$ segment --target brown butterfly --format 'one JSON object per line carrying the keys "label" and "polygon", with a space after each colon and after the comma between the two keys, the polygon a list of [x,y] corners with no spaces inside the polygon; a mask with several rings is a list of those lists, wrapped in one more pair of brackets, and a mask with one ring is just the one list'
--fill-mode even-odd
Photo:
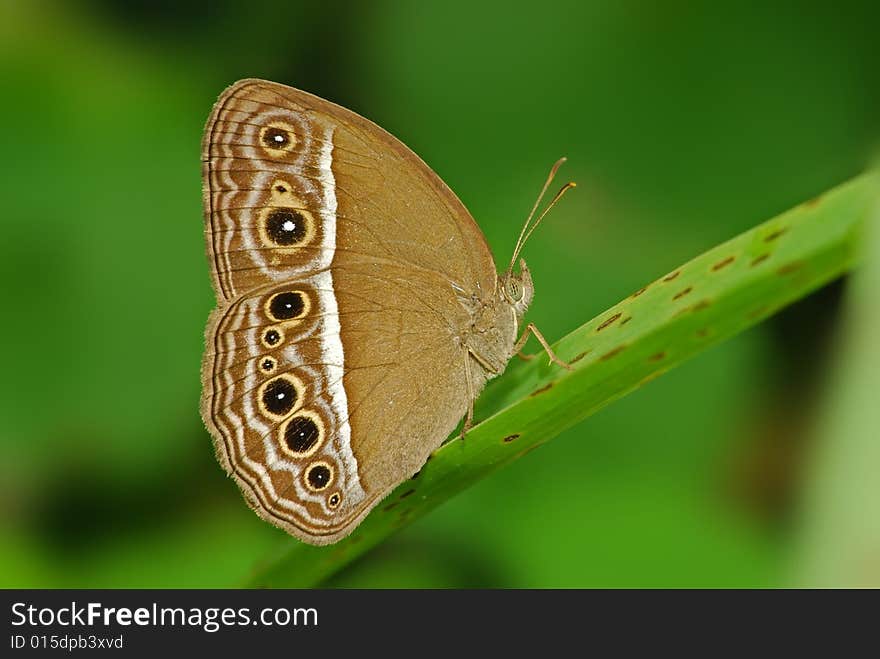
{"label": "brown butterfly", "polygon": [[[508,269],[499,277],[484,235],[457,197],[422,160],[386,131],[353,112],[299,90],[263,80],[239,80],[221,95],[206,125],[202,148],[205,234],[218,306],[207,323],[201,411],[224,469],[236,480],[249,504],[264,519],[311,544],[329,544],[345,536],[398,484],[417,471],[466,414],[465,430],[471,424],[474,400],[488,379],[499,375],[533,332],[553,360],[563,366],[531,323],[516,340],[535,288],[524,260],[513,270],[521,248],[544,214],[530,227],[540,196],[521,233]],[[561,159],[543,187],[545,192]],[[573,184],[566,185],[548,208]]]}

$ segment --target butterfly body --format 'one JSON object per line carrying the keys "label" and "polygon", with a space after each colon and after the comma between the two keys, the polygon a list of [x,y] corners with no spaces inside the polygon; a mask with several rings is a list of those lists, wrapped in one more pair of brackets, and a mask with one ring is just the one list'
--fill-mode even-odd
{"label": "butterfly body", "polygon": [[213,437],[218,458],[260,516],[308,543],[326,545],[348,534],[391,489],[418,470],[468,412],[486,380],[502,372],[515,351],[524,313],[533,296],[533,284],[524,262],[499,276],[483,235],[463,205],[431,169],[394,137],[355,113],[293,88],[261,80],[242,80],[222,93],[208,122],[202,146],[206,242],[218,306],[209,319],[203,365],[202,416]]}

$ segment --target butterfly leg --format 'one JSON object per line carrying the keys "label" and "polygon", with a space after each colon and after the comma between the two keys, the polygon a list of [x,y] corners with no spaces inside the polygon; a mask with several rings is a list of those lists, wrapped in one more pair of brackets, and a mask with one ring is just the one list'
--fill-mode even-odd
{"label": "butterfly leg", "polygon": [[[522,335],[513,348],[513,354],[519,354],[526,342],[530,333],[534,335],[544,349],[550,360],[550,364],[555,363],[568,370],[574,370],[571,365],[559,359],[546,340],[533,323],[529,323]],[[530,358],[535,356],[529,355],[526,359]]]}
{"label": "butterfly leg", "polygon": [[474,406],[474,401],[475,395],[471,371],[471,357],[472,353],[468,350],[465,350],[465,364],[466,384],[469,403],[468,409],[461,433],[461,439],[464,440],[466,434],[473,424]]}

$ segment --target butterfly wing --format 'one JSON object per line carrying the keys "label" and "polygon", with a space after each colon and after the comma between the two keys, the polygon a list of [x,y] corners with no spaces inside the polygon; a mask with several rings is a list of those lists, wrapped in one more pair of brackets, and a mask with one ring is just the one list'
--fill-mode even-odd
{"label": "butterfly wing", "polygon": [[219,458],[259,515],[309,543],[324,544],[345,536],[390,489],[413,473],[452,430],[470,403],[465,384],[465,352],[458,337],[469,321],[466,301],[495,289],[497,278],[491,254],[480,230],[456,196],[417,156],[384,130],[352,112],[301,91],[261,80],[243,80],[224,91],[208,122],[202,147],[206,239],[219,306],[209,323],[203,373],[202,414],[214,438]]}

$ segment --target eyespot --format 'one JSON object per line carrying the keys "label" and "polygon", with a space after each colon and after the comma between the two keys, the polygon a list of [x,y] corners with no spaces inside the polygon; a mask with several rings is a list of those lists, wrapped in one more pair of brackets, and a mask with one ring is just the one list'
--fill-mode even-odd
{"label": "eyespot", "polygon": [[265,215],[264,226],[266,234],[271,242],[279,246],[293,246],[303,242],[312,230],[310,219],[304,212],[290,208],[271,208]]}
{"label": "eyespot", "polygon": [[278,178],[273,181],[270,192],[271,198],[271,203],[278,206],[289,205],[291,200],[295,201],[294,205],[301,205],[293,193],[293,185],[288,181],[282,178]]}
{"label": "eyespot", "polygon": [[262,139],[265,146],[269,148],[282,148],[290,142],[290,138],[287,132],[281,129],[275,128],[268,128],[263,133]]}
{"label": "eyespot", "polygon": [[305,316],[309,306],[309,301],[307,296],[301,291],[285,291],[276,294],[269,298],[266,304],[265,310],[270,319],[277,321],[281,321],[297,319]]}
{"label": "eyespot", "polygon": [[305,472],[305,482],[309,489],[317,492],[323,490],[332,483],[334,476],[333,470],[328,463],[322,461],[311,464]]}
{"label": "eyespot", "polygon": [[284,332],[277,328],[270,328],[264,332],[261,338],[262,344],[268,348],[276,346],[284,340]]}
{"label": "eyespot", "polygon": [[292,457],[299,459],[313,455],[322,444],[324,437],[324,426],[319,416],[314,412],[307,410],[301,410],[282,425],[279,431],[279,438],[282,449]]}
{"label": "eyespot", "polygon": [[332,510],[338,508],[341,502],[341,495],[339,492],[335,492],[327,498],[327,506]]}
{"label": "eyespot", "polygon": [[262,128],[259,137],[261,146],[273,157],[278,157],[287,152],[291,152],[296,144],[296,137],[292,126],[283,122],[274,122]]}
{"label": "eyespot", "polygon": [[267,356],[262,359],[259,366],[260,370],[265,373],[270,373],[276,369],[277,363],[275,359]]}
{"label": "eyespot", "polygon": [[261,411],[267,416],[281,419],[291,413],[300,401],[304,387],[297,379],[288,374],[284,374],[268,381],[261,386],[258,393],[258,403]]}
{"label": "eyespot", "polygon": [[270,198],[264,201],[265,205],[260,212],[256,222],[262,243],[268,247],[294,248],[301,247],[309,243],[314,239],[318,226],[313,215],[307,208],[306,202],[294,193],[292,183],[282,178],[278,178],[273,181],[270,190]]}

